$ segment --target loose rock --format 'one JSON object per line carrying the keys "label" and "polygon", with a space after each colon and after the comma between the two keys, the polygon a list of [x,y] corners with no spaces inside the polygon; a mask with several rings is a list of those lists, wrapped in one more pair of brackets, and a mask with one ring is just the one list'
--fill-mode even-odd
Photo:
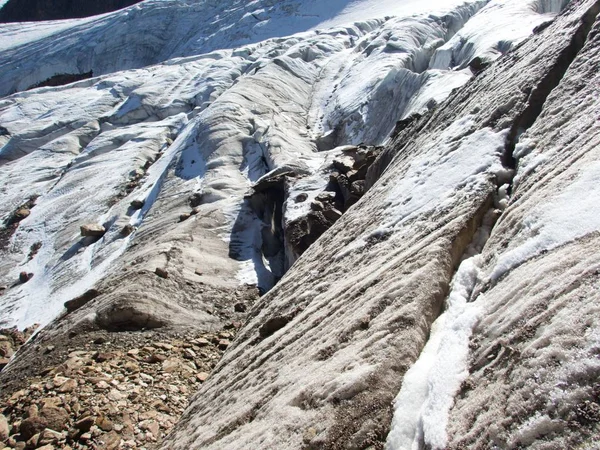
{"label": "loose rock", "polygon": [[169,277],[169,274],[167,270],[165,269],[160,268],[156,268],[155,270],[155,274],[160,277],[165,279]]}
{"label": "loose rock", "polygon": [[106,229],[102,225],[96,224],[85,224],[80,227],[81,236],[86,237],[102,237],[106,233]]}

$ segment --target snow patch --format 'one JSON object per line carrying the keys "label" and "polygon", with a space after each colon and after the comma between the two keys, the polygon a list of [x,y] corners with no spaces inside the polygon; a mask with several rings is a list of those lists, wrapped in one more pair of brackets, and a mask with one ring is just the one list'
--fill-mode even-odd
{"label": "snow patch", "polygon": [[491,280],[496,281],[506,273],[530,259],[545,252],[600,229],[600,217],[597,213],[597,208],[600,201],[600,161],[587,166],[585,172],[580,174],[578,178],[564,188],[563,192],[537,207],[524,218],[522,225],[524,232],[528,237],[521,245],[501,255],[490,275]]}
{"label": "snow patch", "polygon": [[[451,124],[431,146],[423,151],[423,155],[414,159],[406,173],[399,182],[395,183],[388,198],[388,209],[392,218],[375,231],[374,234],[384,234],[401,225],[415,216],[436,207],[445,201],[451,201],[457,187],[474,186],[486,181],[491,174],[504,178],[506,170],[502,167],[500,159],[505,146],[506,132],[495,132],[488,127],[471,133],[470,130],[474,123],[469,115]],[[410,193],[408,200],[405,193]]]}
{"label": "snow patch", "polygon": [[446,302],[446,310],[433,324],[430,338],[418,360],[406,373],[401,390],[394,402],[395,411],[391,430],[386,443],[387,450],[418,450],[422,448],[442,449],[446,447],[447,438],[446,429],[449,413],[462,382],[468,377],[468,344],[473,329],[481,315],[481,295],[475,303],[469,303],[469,299],[479,276],[480,256],[475,256],[462,262],[453,280],[451,291]]}

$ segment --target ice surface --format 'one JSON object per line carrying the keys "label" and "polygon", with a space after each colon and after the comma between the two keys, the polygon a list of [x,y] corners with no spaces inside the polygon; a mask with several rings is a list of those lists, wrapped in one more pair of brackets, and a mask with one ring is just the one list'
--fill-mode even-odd
{"label": "ice surface", "polygon": [[[478,255],[463,261],[455,275],[451,291],[446,301],[446,311],[433,323],[430,337],[418,360],[405,375],[402,388],[394,403],[395,412],[391,430],[386,443],[387,450],[418,450],[422,448],[444,449],[447,442],[446,429],[448,414],[463,380],[468,376],[468,367],[469,339],[481,313],[478,303],[468,303],[472,291],[479,277]],[[480,298],[478,302],[484,301]]]}
{"label": "ice surface", "polygon": [[[414,214],[420,214],[427,209],[443,207],[445,202],[452,203],[456,185],[476,187],[492,173],[499,177],[505,176],[505,171],[500,162],[500,157],[504,149],[506,137],[505,132],[497,133],[488,128],[472,132],[473,121],[468,115],[450,125],[427,150],[422,157],[416,158],[412,161],[410,167],[399,182],[395,183],[390,192],[386,209],[389,219],[371,233],[371,236],[381,236],[411,220]],[[410,193],[408,199],[402,194]]]}
{"label": "ice surface", "polygon": [[[469,338],[480,314],[478,304],[468,303],[473,289],[479,278],[479,256],[472,256],[462,262],[454,277],[451,291],[446,301],[446,310],[433,325],[430,337],[418,360],[405,375],[401,391],[395,401],[395,412],[391,430],[386,445],[389,450],[418,449],[423,448],[444,449],[446,444],[446,427],[448,414],[462,382],[468,375],[467,364]],[[507,174],[500,162],[505,145],[505,133],[496,133],[489,129],[483,129],[472,132],[473,118],[466,116],[450,125],[425,153],[428,157],[414,159],[401,181],[390,191],[388,210],[394,212],[393,218],[370,235],[384,235],[410,221],[413,216],[433,208],[440,209],[452,204],[456,186],[461,186],[474,193],[493,173],[499,183]],[[478,248],[468,248],[467,253],[479,253],[489,233],[489,227],[484,220],[484,225],[475,235],[473,245]],[[354,251],[362,246],[358,244],[344,251]],[[407,199],[402,193],[411,193]],[[362,239],[362,245],[366,245],[367,239]]]}
{"label": "ice surface", "polygon": [[477,56],[485,62],[493,61],[527,38],[535,27],[551,20],[556,14],[562,10],[569,0],[536,0],[516,1],[492,0],[464,27],[448,42],[439,48],[430,63],[430,68],[441,68],[450,67],[464,68]]}
{"label": "ice surface", "polygon": [[[32,194],[40,195],[36,206],[15,235],[1,267],[4,282],[11,283],[22,269],[36,273],[32,282],[15,288],[2,297],[0,320],[24,326],[36,321],[46,322],[59,312],[64,301],[93,284],[136,238],[117,239],[119,228],[126,223],[143,228],[147,217],[155,217],[154,204],[172,196],[201,195],[206,210],[220,209],[228,222],[214,232],[225,238],[240,264],[240,272],[230,276],[244,282],[257,282],[266,290],[275,282],[270,261],[261,254],[260,221],[241,204],[249,186],[270,171],[286,170],[298,175],[289,195],[307,193],[311,199],[327,187],[325,170],[336,151],[318,147],[323,134],[333,133],[332,145],[384,143],[399,118],[430,108],[471,78],[469,71],[454,70],[451,64],[427,69],[436,52],[488,2],[484,1],[456,2],[291,1],[279,2],[196,2],[177,0],[150,0],[121,11],[84,19],[28,24],[0,24],[0,84],[6,92],[24,88],[58,73],[80,73],[93,69],[95,75],[159,62],[163,64],[108,74],[62,87],[41,88],[0,99],[0,124],[10,135],[2,137],[0,152],[0,218],[5,219]],[[415,188],[415,196],[404,206],[389,202],[394,222],[410,216],[411,209],[422,207],[434,195],[451,196],[450,186],[464,174],[490,167],[493,152],[484,155],[476,140],[500,146],[504,137],[483,132],[467,139],[459,152],[443,147],[436,154],[451,167],[447,184],[427,184],[427,176],[442,168],[418,160],[399,189]],[[78,245],[77,229],[83,222],[105,222],[110,227],[106,237],[89,247]],[[298,204],[287,201],[284,220],[288,222],[306,213],[311,201]],[[136,169],[144,174],[132,193],[120,194]],[[36,258],[28,261],[29,246],[40,241],[44,245]],[[127,212],[132,199],[147,201],[141,211]],[[517,38],[530,31],[530,21],[514,34]],[[484,16],[494,22],[495,9]],[[405,17],[423,11],[436,14]],[[144,165],[157,159],[147,172]],[[385,222],[380,231],[394,224]],[[483,43],[477,51],[488,51]],[[295,36],[281,37],[300,30]]]}
{"label": "ice surface", "polygon": [[[595,163],[587,166],[585,172],[580,173],[578,177],[565,187],[563,192],[541,204],[527,215],[523,221],[523,232],[528,235],[523,244],[501,255],[490,275],[491,279],[495,281],[508,272],[529,259],[600,229],[600,216],[595,212],[600,198],[600,163]],[[530,161],[536,164],[535,158],[530,157]],[[523,170],[527,171],[527,164],[523,164]]]}

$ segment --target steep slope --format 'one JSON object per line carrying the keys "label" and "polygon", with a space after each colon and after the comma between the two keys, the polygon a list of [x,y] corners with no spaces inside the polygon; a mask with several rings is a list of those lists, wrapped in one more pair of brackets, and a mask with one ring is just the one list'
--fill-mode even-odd
{"label": "steep slope", "polygon": [[[594,251],[584,245],[598,233],[594,213],[595,87],[593,83],[597,3],[590,0],[480,0],[446,3],[436,2],[208,2],[148,0],[126,10],[81,20],[0,26],[0,86],[8,96],[0,99],[0,215],[5,225],[0,234],[0,324],[24,327],[40,321],[45,326],[0,375],[5,393],[15,391],[29,376],[50,373],[73,360],[73,350],[106,341],[120,352],[162,339],[180,343],[184,336],[217,336],[243,327],[163,448],[383,448],[470,446],[536,444],[543,434],[564,446],[593,438],[593,361],[551,376],[545,372],[546,354],[525,359],[530,344],[542,348],[563,326],[568,307],[548,324],[551,337],[532,334],[518,326],[525,310],[537,322],[548,316],[537,304],[552,295],[562,306],[581,293],[589,296],[589,307],[578,314],[592,344],[571,336],[546,350],[559,355],[565,342],[574,348],[561,355],[566,362],[594,351],[593,286],[566,288],[563,300],[557,293],[583,272],[595,275]],[[573,397],[559,413],[552,409],[554,381],[582,375],[581,388],[561,391]],[[72,84],[21,91],[39,82],[60,83],[56,75],[90,77]],[[545,270],[573,269],[566,276],[536,278],[533,274]],[[104,228],[95,236],[81,236],[81,225]],[[505,358],[511,362],[507,372],[486,369]],[[570,92],[574,95],[568,116],[560,111]],[[520,314],[505,314],[504,304],[513,302]],[[504,410],[507,402],[520,408],[517,416]],[[586,259],[575,263],[576,244]],[[578,221],[570,228],[565,209]],[[572,158],[564,158],[562,148],[572,148]],[[587,203],[571,205],[586,192]]]}
{"label": "steep slope", "polygon": [[[534,125],[521,137],[515,152],[518,170],[509,207],[492,234],[481,256],[481,280],[476,285],[471,301],[481,309],[481,320],[475,328],[470,342],[469,375],[451,412],[449,424],[450,448],[483,447],[490,441],[501,447],[558,448],[595,447],[600,435],[598,427],[599,395],[597,382],[600,368],[598,360],[598,311],[600,296],[598,245],[600,224],[598,220],[598,166],[600,143],[597,64],[600,47],[600,22],[589,16],[590,37],[559,85],[550,95]],[[594,13],[600,12],[600,5],[596,3]]]}
{"label": "steep slope", "polygon": [[[596,1],[571,2],[566,12],[551,25],[490,68],[454,96],[438,110],[401,132],[387,152],[393,154],[391,164],[367,194],[297,261],[280,283],[253,308],[246,326],[198,395],[164,448],[304,448],[382,448],[391,420],[391,402],[402,384],[402,377],[416,360],[429,336],[430,326],[443,307],[453,273],[463,257],[477,253],[503,207],[511,175],[510,152],[518,130],[529,127],[553,83],[557,83],[589,31],[584,24],[597,15]],[[444,383],[453,372],[452,347],[444,347],[444,366],[440,380],[451,403],[433,403],[435,428],[423,445],[443,449],[445,445],[444,409],[452,406],[454,379],[449,386]],[[467,326],[477,319],[471,315],[458,315],[462,321],[450,327]],[[470,296],[467,283],[467,292],[457,291],[453,295]],[[475,401],[479,410],[487,405]]]}
{"label": "steep slope", "polygon": [[[379,19],[283,39],[270,40],[248,47],[170,61],[157,66],[95,78],[61,88],[44,88],[7,97],[0,102],[0,123],[4,130],[0,159],[3,186],[2,217],[6,220],[32,197],[38,197],[2,254],[2,276],[6,284],[14,283],[23,271],[35,275],[25,284],[14,284],[1,299],[4,324],[48,323],[69,299],[81,294],[110,273],[119,279],[130,262],[145,261],[127,285],[114,281],[117,290],[146,283],[143,268],[153,272],[157,266],[168,267],[188,280],[208,282],[219,288],[234,289],[240,279],[268,290],[285,271],[284,243],[265,252],[263,230],[271,225],[243,200],[248,188],[264,176],[288,173],[288,191],[308,196],[303,203],[287,202],[283,212],[286,223],[310,212],[311,201],[328,188],[332,161],[344,153],[336,145],[378,144],[386,140],[396,120],[432,106],[470,78],[471,71],[446,68],[427,69],[430,60],[436,59],[436,49],[452,38],[485,3],[477,1],[440,16]],[[536,12],[532,4],[520,7],[524,30],[551,18]],[[80,225],[97,222],[109,231],[98,241],[78,237]],[[140,227],[140,233],[122,233],[124,226]],[[455,57],[449,63],[463,66],[469,60]],[[157,311],[168,304],[155,295]],[[195,213],[189,221],[179,222],[181,214]],[[516,41],[522,40],[523,29],[518,27]]]}
{"label": "steep slope", "polygon": [[0,23],[14,22],[41,21],[86,17],[118,10],[139,2],[140,0],[90,0],[74,2],[70,0],[8,0],[0,9]]}

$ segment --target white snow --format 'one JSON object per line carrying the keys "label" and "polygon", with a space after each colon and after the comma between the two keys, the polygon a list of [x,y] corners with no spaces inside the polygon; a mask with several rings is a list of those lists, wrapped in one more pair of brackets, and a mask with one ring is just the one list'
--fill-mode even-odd
{"label": "white snow", "polygon": [[561,194],[549,199],[530,212],[523,221],[523,229],[527,235],[522,244],[501,255],[491,273],[490,278],[494,281],[498,279],[508,271],[536,256],[600,229],[600,217],[596,212],[597,206],[600,201],[600,163],[594,163],[586,167],[586,171],[564,188]]}
{"label": "white snow", "polygon": [[[472,118],[467,116],[449,126],[427,150],[423,152],[423,156],[414,159],[404,177],[390,189],[387,210],[391,219],[383,224],[372,234],[381,235],[411,219],[413,215],[422,213],[431,207],[437,207],[440,201],[451,202],[457,186],[470,186],[474,187],[488,179],[490,172],[501,178],[506,176],[506,171],[501,164],[500,157],[504,149],[506,136],[505,132],[498,133],[486,128],[470,133],[470,129],[473,125]],[[401,194],[410,192],[410,200],[405,201]]]}
{"label": "white snow", "polygon": [[462,262],[454,278],[451,291],[446,302],[446,310],[433,324],[429,340],[417,361],[405,375],[401,390],[394,402],[395,413],[386,444],[387,450],[417,450],[422,448],[445,449],[447,439],[446,430],[448,414],[462,383],[468,376],[468,366],[469,340],[473,329],[481,315],[480,303],[484,301],[481,295],[473,304],[468,301],[479,276],[479,256],[475,256]]}
{"label": "white snow", "polygon": [[487,62],[493,61],[527,38],[535,27],[553,18],[556,14],[562,10],[569,0],[525,0],[515,1],[493,0],[481,10],[479,14],[464,27],[449,41],[437,50],[430,64],[429,69],[451,67],[465,68],[476,56]]}

